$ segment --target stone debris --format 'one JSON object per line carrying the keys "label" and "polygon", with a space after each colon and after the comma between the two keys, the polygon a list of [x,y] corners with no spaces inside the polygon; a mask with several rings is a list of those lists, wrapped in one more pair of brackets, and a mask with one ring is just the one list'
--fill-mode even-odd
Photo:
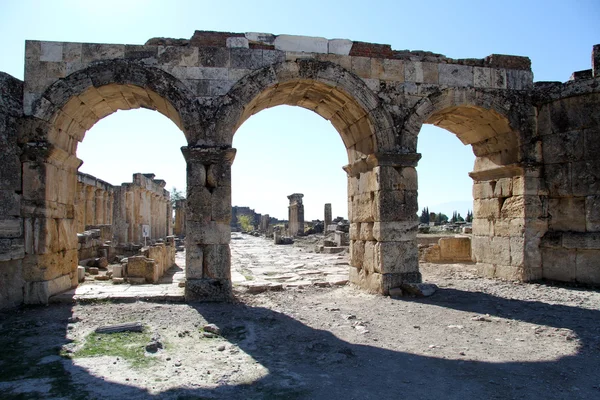
{"label": "stone debris", "polygon": [[419,297],[427,297],[433,295],[437,289],[437,287],[435,284],[421,283],[405,283],[401,285],[401,289],[407,294]]}
{"label": "stone debris", "polygon": [[125,323],[105,326],[96,328],[95,331],[96,333],[107,334],[121,332],[142,332],[144,328],[143,324],[140,322],[128,322],[130,323]]}
{"label": "stone debris", "polygon": [[207,324],[202,327],[203,331],[219,335],[221,334],[221,330],[217,325],[213,324]]}

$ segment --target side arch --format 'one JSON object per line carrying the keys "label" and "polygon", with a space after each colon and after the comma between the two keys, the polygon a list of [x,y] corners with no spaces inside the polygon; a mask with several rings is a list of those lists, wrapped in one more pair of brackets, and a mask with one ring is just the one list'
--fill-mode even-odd
{"label": "side arch", "polygon": [[119,110],[126,110],[140,108],[155,110],[166,116],[182,130],[188,142],[193,141],[200,129],[198,105],[195,96],[181,81],[160,69],[125,60],[112,60],[95,63],[89,67],[75,72],[53,83],[33,104],[32,115],[48,123],[48,141],[67,151],[73,150],[65,142],[65,134],[79,141],[83,139],[85,132],[101,119]]}
{"label": "side arch", "polygon": [[246,119],[264,109],[281,105],[291,105],[306,108],[329,120],[341,136],[347,149],[350,163],[375,152],[391,152],[394,148],[395,144],[392,120],[378,98],[361,79],[337,64],[309,59],[274,64],[251,73],[239,80],[221,100],[214,118],[214,142],[231,145],[236,130]]}
{"label": "side arch", "polygon": [[472,88],[449,88],[423,99],[413,108],[401,134],[403,143],[409,143],[411,148],[416,152],[418,134],[423,124],[433,124],[454,133],[463,144],[471,146],[476,157],[474,168],[469,174],[473,180],[473,213],[472,256],[481,275],[516,280],[528,281],[541,278],[541,259],[539,247],[540,239],[548,228],[543,216],[543,200],[540,194],[544,192],[539,180],[541,166],[535,163],[541,156],[535,144],[535,135],[531,134],[535,126],[535,113],[527,97],[515,92],[477,90]]}

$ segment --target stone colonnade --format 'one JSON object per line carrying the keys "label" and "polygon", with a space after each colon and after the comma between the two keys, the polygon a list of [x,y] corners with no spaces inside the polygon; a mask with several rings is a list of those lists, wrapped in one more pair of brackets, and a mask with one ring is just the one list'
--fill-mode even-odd
{"label": "stone colonnade", "polygon": [[75,201],[75,212],[77,232],[84,232],[89,226],[106,225],[112,225],[114,242],[119,243],[143,243],[142,225],[148,225],[150,229],[149,239],[163,238],[172,234],[171,217],[172,213],[169,192],[164,189],[165,181],[161,180],[155,180],[153,174],[142,174],[138,173],[133,175],[133,182],[125,183],[120,186],[113,186],[88,174],[78,173],[77,191]]}
{"label": "stone colonnade", "polygon": [[304,234],[304,209],[302,199],[304,195],[299,193],[295,193],[288,196],[289,201],[288,214],[288,235],[292,237]]}
{"label": "stone colonnade", "polygon": [[84,173],[78,173],[77,178],[77,189],[75,203],[76,227],[77,232],[82,232],[86,230],[88,226],[107,225],[111,225],[113,221],[114,187],[106,182]]}

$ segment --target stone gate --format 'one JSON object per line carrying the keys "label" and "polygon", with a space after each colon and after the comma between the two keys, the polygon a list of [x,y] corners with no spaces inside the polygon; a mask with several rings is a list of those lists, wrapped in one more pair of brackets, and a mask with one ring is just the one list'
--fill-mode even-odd
{"label": "stone gate", "polygon": [[396,51],[389,46],[347,40],[255,33],[196,32],[190,40],[155,38],[142,45],[127,45],[26,41],[25,81],[0,73],[0,139],[3,151],[0,172],[0,307],[46,301],[50,295],[76,285],[76,221],[74,210],[79,161],[75,150],[94,123],[116,111],[143,107],[161,112],[179,127],[189,143],[182,150],[187,163],[186,245],[187,249],[187,299],[221,300],[231,296],[230,264],[231,166],[236,152],[231,146],[236,129],[254,113],[283,104],[304,107],[329,120],[338,131],[348,152],[348,197],[351,226],[351,281],[364,289],[383,294],[404,282],[420,282],[416,237],[417,221],[417,138],[422,124],[434,124],[453,132],[465,144],[471,145],[476,156],[473,177],[474,216],[472,253],[483,275],[526,281],[544,278],[600,284],[600,94],[600,46],[594,46],[591,70],[577,72],[569,82],[533,82],[529,58],[494,54],[483,59],[454,59],[424,51]]}

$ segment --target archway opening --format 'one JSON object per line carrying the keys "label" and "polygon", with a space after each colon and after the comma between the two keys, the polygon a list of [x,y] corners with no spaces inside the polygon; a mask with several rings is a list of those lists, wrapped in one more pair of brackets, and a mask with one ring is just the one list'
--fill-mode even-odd
{"label": "archway opening", "polygon": [[519,161],[519,143],[518,134],[511,126],[508,119],[495,110],[477,106],[460,104],[456,106],[447,106],[431,113],[425,122],[450,131],[465,145],[470,145],[475,157],[473,169],[469,174],[473,181],[472,197],[473,201],[472,227],[464,232],[464,238],[456,241],[449,240],[444,243],[440,240],[432,257],[440,262],[451,261],[469,261],[469,254],[459,249],[469,249],[465,242],[470,234],[470,259],[477,264],[477,272],[481,275],[521,280],[524,268],[524,232],[525,220],[524,199],[524,187],[525,178],[523,169],[515,166]]}
{"label": "archway opening", "polygon": [[[176,256],[176,249],[184,246],[173,239],[173,193],[185,192],[186,178],[185,173],[186,167],[180,148],[187,143],[179,128],[170,120],[155,111],[143,109],[129,111],[119,111],[101,120],[86,132],[84,140],[77,146],[77,155],[83,162],[77,173],[77,190],[75,196],[75,216],[78,240],[78,266],[85,269],[84,285],[81,290],[89,289],[89,285],[158,283],[175,285],[184,280],[184,256]],[[158,289],[146,285],[149,294]]]}
{"label": "archway opening", "polygon": [[[237,151],[232,167],[232,280],[235,285],[272,285],[299,286],[330,282],[327,277],[339,281],[348,279],[348,265],[344,265],[336,258],[348,256],[348,232],[342,232],[344,241],[338,246],[331,246],[335,240],[337,223],[348,224],[347,175],[341,167],[348,163],[348,155],[340,135],[332,124],[310,110],[283,105],[263,110],[245,121],[235,133],[232,144]],[[257,240],[238,231],[253,230],[265,238]],[[334,256],[333,251],[341,251]],[[263,252],[257,251],[259,245]]]}
{"label": "archway opening", "polygon": [[[185,93],[166,77],[155,90],[152,82],[145,87],[127,83],[130,77],[121,75],[117,80],[120,84],[110,83],[93,87],[91,78],[110,75],[112,66],[95,66],[110,71],[79,71],[48,88],[32,111],[36,116],[44,118],[48,150],[35,159],[37,169],[31,172],[39,174],[39,180],[44,183],[44,190],[33,191],[29,194],[30,200],[44,205],[48,217],[32,219],[25,227],[26,234],[34,235],[37,245],[30,257],[41,282],[48,287],[45,296],[49,296],[77,286],[89,273],[95,280],[96,273],[127,250],[133,252],[143,248],[143,254],[132,253],[120,270],[131,281],[133,276],[139,277],[135,283],[154,283],[172,264],[176,245],[172,236],[172,217],[169,193],[165,188],[168,183],[159,176],[159,172],[135,170],[140,173],[114,185],[102,179],[104,174],[112,169],[106,163],[109,159],[117,168],[129,158],[143,158],[139,144],[126,143],[131,127],[123,127],[119,136],[99,135],[96,142],[91,138],[91,152],[102,160],[97,176],[77,172],[82,162],[77,156],[78,143],[82,142],[87,131],[101,121],[100,126],[113,119],[120,120],[123,113],[103,119],[119,110],[146,109],[158,111],[169,118],[160,117],[175,133],[170,141],[177,152],[177,159],[182,160],[179,147],[186,142],[187,131],[182,132],[184,126],[188,127],[192,112],[180,113],[168,99],[181,100]],[[151,132],[156,126],[143,128],[140,144],[151,141]],[[137,66],[130,71],[137,80],[143,75],[135,75]],[[84,268],[79,268],[80,261],[88,259]],[[105,269],[117,278],[119,273]],[[187,122],[183,123],[182,115],[188,116]],[[146,218],[138,217],[145,212]]]}

